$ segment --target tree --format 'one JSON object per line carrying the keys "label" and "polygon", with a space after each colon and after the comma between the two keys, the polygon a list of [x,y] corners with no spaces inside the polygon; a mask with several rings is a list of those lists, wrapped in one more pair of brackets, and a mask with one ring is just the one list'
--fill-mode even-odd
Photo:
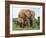
{"label": "tree", "polygon": [[39,27],[40,24],[40,17],[38,15],[38,22],[37,23]]}
{"label": "tree", "polygon": [[35,29],[40,29],[40,17],[38,15],[37,19],[35,18],[34,30]]}

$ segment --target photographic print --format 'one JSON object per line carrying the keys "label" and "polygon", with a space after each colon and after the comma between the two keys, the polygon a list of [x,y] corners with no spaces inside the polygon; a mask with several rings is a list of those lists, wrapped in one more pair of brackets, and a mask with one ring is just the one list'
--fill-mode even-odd
{"label": "photographic print", "polygon": [[[44,25],[43,27],[44,23],[43,25],[44,20],[43,17],[44,19],[43,15],[44,9],[43,11],[44,7],[43,8],[44,4],[45,3],[40,4],[42,3],[33,3],[33,4],[28,2],[24,2],[24,5],[23,2],[13,2],[15,3],[11,2],[10,3],[9,1],[5,3],[9,6],[6,6],[9,8],[5,8],[9,11],[9,13],[7,13],[7,16],[10,16],[7,18],[10,18],[6,20],[8,20],[7,24],[10,26],[7,27],[9,34],[12,34],[8,36],[24,36],[25,34],[25,36],[32,35],[37,35],[44,34]],[[29,35],[26,35],[27,33]],[[8,23],[9,21],[9,25]],[[21,5],[21,3],[22,3],[22,4]],[[26,5],[26,3],[27,3],[27,4]],[[37,4],[38,4],[38,5],[37,6]],[[8,10],[8,9],[9,9],[10,10]],[[8,30],[8,28],[9,28],[9,29]],[[7,33],[7,32],[6,31],[6,33]]]}
{"label": "photographic print", "polygon": [[15,5],[12,5],[12,29],[13,31],[20,30],[39,30],[40,28],[40,12],[43,13],[41,12],[42,8],[41,6],[29,6],[17,5],[13,4]]}

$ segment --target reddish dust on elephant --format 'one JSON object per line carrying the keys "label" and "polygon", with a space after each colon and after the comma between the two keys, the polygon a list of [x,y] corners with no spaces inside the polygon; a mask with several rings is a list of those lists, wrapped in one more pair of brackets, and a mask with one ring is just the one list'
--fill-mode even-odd
{"label": "reddish dust on elephant", "polygon": [[20,10],[20,11],[18,15],[17,24],[18,24],[22,27],[28,26],[33,27],[34,26],[35,18],[35,12],[32,10],[27,9],[24,9]]}

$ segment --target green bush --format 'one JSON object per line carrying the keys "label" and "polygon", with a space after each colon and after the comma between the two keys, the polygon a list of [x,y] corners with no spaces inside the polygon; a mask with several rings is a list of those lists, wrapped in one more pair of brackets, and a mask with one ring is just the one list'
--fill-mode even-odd
{"label": "green bush", "polygon": [[37,19],[35,19],[34,29],[40,29],[40,18],[39,15]]}

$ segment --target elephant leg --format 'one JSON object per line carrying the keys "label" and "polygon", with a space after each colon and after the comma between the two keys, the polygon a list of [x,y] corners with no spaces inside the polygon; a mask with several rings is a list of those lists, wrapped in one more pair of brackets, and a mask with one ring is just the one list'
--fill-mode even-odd
{"label": "elephant leg", "polygon": [[33,16],[32,15],[30,22],[31,20],[32,26],[33,29],[34,27],[35,17]]}
{"label": "elephant leg", "polygon": [[33,24],[32,21],[33,20],[30,20],[30,24],[31,28]]}

